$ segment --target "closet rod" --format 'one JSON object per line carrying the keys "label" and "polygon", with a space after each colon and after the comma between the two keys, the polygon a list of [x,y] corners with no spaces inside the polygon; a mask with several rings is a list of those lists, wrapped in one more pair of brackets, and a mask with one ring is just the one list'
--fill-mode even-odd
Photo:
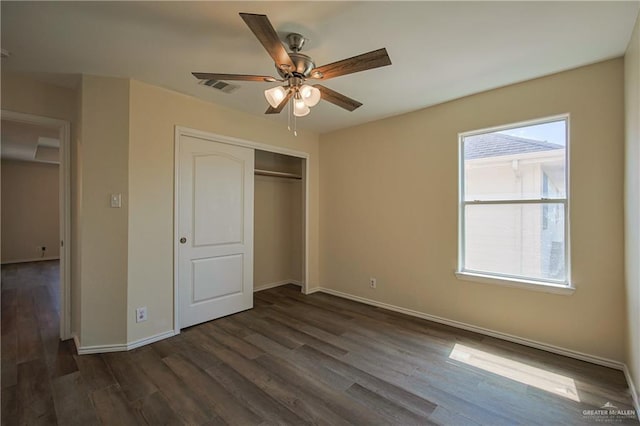
{"label": "closet rod", "polygon": [[257,175],[265,176],[278,177],[294,179],[302,179],[302,176],[291,173],[272,171],[259,169],[255,169],[254,173]]}

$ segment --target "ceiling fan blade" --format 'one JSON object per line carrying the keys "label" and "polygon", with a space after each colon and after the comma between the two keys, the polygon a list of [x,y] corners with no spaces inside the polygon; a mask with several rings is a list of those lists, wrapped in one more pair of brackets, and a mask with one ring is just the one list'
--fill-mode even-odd
{"label": "ceiling fan blade", "polygon": [[205,73],[193,72],[192,74],[197,78],[203,80],[232,80],[245,81],[268,82],[274,82],[278,80],[273,77],[269,76],[248,75],[236,74]]}
{"label": "ceiling fan blade", "polygon": [[288,91],[284,98],[277,107],[278,108],[274,108],[270,106],[269,107],[265,112],[265,114],[279,114],[289,101],[293,94],[292,90]]}
{"label": "ceiling fan blade", "polygon": [[391,65],[391,61],[385,48],[380,49],[322,66],[313,69],[310,74],[312,78],[327,80],[328,79],[344,75],[381,67]]}
{"label": "ceiling fan blade", "polygon": [[244,13],[240,13],[240,15],[247,25],[258,39],[280,69],[284,69],[285,71],[294,70],[295,66],[272,25],[266,15]]}
{"label": "ceiling fan blade", "polygon": [[345,109],[349,111],[353,111],[363,105],[363,104],[340,93],[321,85],[317,84],[313,86],[320,90],[322,99]]}

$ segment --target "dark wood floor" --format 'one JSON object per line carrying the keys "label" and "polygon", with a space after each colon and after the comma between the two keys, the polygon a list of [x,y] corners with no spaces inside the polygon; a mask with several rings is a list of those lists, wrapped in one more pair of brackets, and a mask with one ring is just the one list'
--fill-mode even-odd
{"label": "dark wood floor", "polygon": [[[330,296],[325,294],[301,295],[297,287],[287,286],[256,293],[254,309],[184,330],[180,335],[130,352],[77,356],[72,341],[58,341],[57,287],[57,262],[2,266],[2,424],[120,425],[159,424],[356,424],[535,425],[596,423],[596,419],[583,416],[584,409],[596,409],[609,402],[621,409],[631,409],[624,378],[621,372]],[[628,419],[621,423],[638,423]]]}

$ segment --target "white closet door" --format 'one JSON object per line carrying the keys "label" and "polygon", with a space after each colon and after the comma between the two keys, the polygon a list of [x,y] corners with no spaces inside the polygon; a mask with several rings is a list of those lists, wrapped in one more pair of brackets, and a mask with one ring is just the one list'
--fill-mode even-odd
{"label": "white closet door", "polygon": [[253,308],[253,243],[254,149],[246,148],[183,135],[179,139],[178,188],[178,215],[179,239],[178,268],[179,326],[183,328],[248,309]]}

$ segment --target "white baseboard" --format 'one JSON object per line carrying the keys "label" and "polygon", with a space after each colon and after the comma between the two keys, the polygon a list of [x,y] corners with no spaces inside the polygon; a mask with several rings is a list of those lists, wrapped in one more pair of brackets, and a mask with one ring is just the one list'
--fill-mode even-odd
{"label": "white baseboard", "polygon": [[55,260],[59,260],[59,256],[52,256],[50,257],[40,257],[34,258],[24,259],[6,260],[1,262],[0,264],[4,265],[7,264],[22,263],[35,262],[42,261]]}
{"label": "white baseboard", "polygon": [[82,346],[77,335],[73,335],[78,354],[79,355],[126,351],[133,349],[171,337],[175,335],[174,329],[161,333],[145,338],[130,342],[126,344],[99,345],[89,346]]}
{"label": "white baseboard", "polygon": [[292,284],[302,287],[304,285],[301,281],[289,279],[289,280],[278,281],[278,282],[264,284],[256,287],[255,286],[253,291],[256,292],[272,288],[278,287],[283,285]]}
{"label": "white baseboard", "polygon": [[640,417],[640,403],[636,386],[632,377],[629,370],[627,365],[624,365],[623,371],[629,388],[633,404],[636,411],[636,415]]}
{"label": "white baseboard", "polygon": [[457,328],[466,330],[508,341],[569,357],[599,365],[624,371],[625,364],[621,362],[564,348],[528,339],[465,323],[436,316],[413,310],[389,304],[323,287],[316,287],[307,292],[309,294],[318,291],[351,300],[382,308],[439,323]]}
{"label": "white baseboard", "polygon": [[176,334],[174,330],[168,330],[168,331],[154,335],[149,337],[136,340],[137,341],[129,342],[126,346],[126,350],[130,350],[168,338],[173,336]]}

